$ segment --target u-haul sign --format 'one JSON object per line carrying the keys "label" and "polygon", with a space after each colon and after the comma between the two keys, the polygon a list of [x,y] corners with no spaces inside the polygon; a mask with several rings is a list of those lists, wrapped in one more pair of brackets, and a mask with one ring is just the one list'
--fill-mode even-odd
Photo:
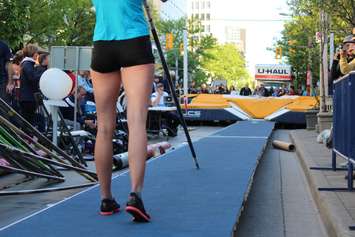
{"label": "u-haul sign", "polygon": [[256,71],[255,78],[256,80],[265,81],[290,81],[292,80],[291,73],[291,66],[289,65],[280,65],[277,64],[273,65],[256,65]]}

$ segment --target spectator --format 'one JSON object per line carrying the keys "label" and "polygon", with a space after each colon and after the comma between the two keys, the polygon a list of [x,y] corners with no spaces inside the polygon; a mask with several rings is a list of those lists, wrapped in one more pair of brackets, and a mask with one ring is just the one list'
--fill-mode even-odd
{"label": "spectator", "polygon": [[16,111],[20,112],[19,99],[20,77],[21,69],[20,65],[24,57],[23,54],[22,50],[21,50],[17,52],[16,53],[12,59],[11,68],[11,77],[9,77],[9,80],[6,87],[6,92],[9,96],[9,105],[11,105]]}
{"label": "spectator", "polygon": [[284,87],[283,87],[279,89],[278,97],[279,97],[283,96],[287,94],[287,92]]}
{"label": "spectator", "polygon": [[152,90],[152,93],[156,92],[157,88],[157,84],[161,82],[163,79],[161,76],[157,75],[155,75],[154,78]]}
{"label": "spectator", "polygon": [[[35,81],[39,82],[42,75],[48,68],[49,60],[49,53],[40,53],[38,57],[38,65],[35,66],[34,71],[34,75]],[[39,131],[44,133],[46,129],[45,128],[46,124],[44,112],[40,109],[39,109],[36,114],[36,119],[35,123]],[[39,87],[39,83],[36,83],[37,88],[35,89],[34,96],[35,94],[36,107],[38,107],[38,98],[39,98],[37,94],[41,95],[40,89]],[[42,101],[42,96],[40,96],[40,97]]]}
{"label": "spectator", "polygon": [[12,75],[12,69],[11,65],[10,60],[12,56],[11,51],[7,44],[6,44],[2,41],[0,41],[0,97],[6,101],[7,103],[9,100],[9,96],[7,96],[6,90],[6,86],[10,77],[10,81],[11,81]]}
{"label": "spectator", "polygon": [[[37,82],[38,81],[39,81],[43,73],[48,69],[49,59],[49,53],[43,53],[38,56],[38,65],[35,66],[34,71],[34,76]],[[37,84],[38,88],[37,89],[39,92],[39,84]]]}
{"label": "spectator", "polygon": [[340,51],[340,60],[339,62],[340,66],[340,70],[343,75],[347,74],[352,71],[355,70],[355,59],[354,61],[355,53],[355,37],[352,37],[351,41],[347,42],[348,46],[348,47]]}
{"label": "spectator", "polygon": [[233,86],[231,86],[229,91],[230,95],[235,95],[233,96],[238,95],[238,93],[235,87],[236,86],[231,85]]}
{"label": "spectator", "polygon": [[192,81],[190,86],[188,90],[188,93],[191,94],[197,94],[198,92],[198,90],[196,88],[196,83],[193,81]]}
{"label": "spectator", "polygon": [[274,94],[274,90],[273,86],[271,86],[268,92],[268,96],[272,96]]}
{"label": "spectator", "polygon": [[303,91],[302,86],[299,86],[298,88],[297,95],[302,96],[303,95]]}
{"label": "spectator", "polygon": [[20,97],[19,95],[21,115],[30,123],[35,126],[35,114],[37,107],[34,95],[34,93],[39,92],[38,87],[39,89],[39,80],[35,76],[35,66],[38,55],[38,47],[32,44],[28,44],[23,50],[24,58],[21,63],[21,67],[20,84],[21,82],[20,91]]}
{"label": "spectator", "polygon": [[219,92],[217,93],[221,94],[225,94],[227,92],[225,86],[222,84],[221,83],[219,87],[218,88],[218,89]]}
{"label": "spectator", "polygon": [[164,99],[164,97],[170,96],[169,95],[168,93],[164,91],[164,85],[162,83],[158,83],[156,87],[156,92],[153,93],[151,97],[152,106],[154,107],[158,106],[163,107],[165,106]]}
{"label": "spectator", "polygon": [[82,86],[85,89],[86,93],[86,100],[89,101],[95,101],[94,99],[93,88],[92,81],[91,83],[90,71],[79,71],[78,80],[78,86]]}
{"label": "spectator", "polygon": [[[174,137],[177,135],[177,129],[180,122],[178,121],[180,121],[176,113],[174,112],[164,112],[163,114],[162,112],[162,117],[165,121],[169,136]],[[151,102],[153,107],[166,107],[165,101],[164,98],[168,96],[169,96],[167,92],[164,91],[164,86],[162,83],[158,83],[157,86],[157,91],[151,95]]]}
{"label": "spectator", "polygon": [[250,89],[248,84],[247,84],[241,89],[240,94],[242,96],[250,96],[252,93],[251,89]]}
{"label": "spectator", "polygon": [[258,92],[260,88],[258,85],[257,85],[254,90],[253,93],[254,96],[258,95],[259,92]]}
{"label": "spectator", "polygon": [[279,88],[275,88],[273,94],[272,92],[271,96],[276,97],[280,96],[279,95],[280,89]]}
{"label": "spectator", "polygon": [[182,96],[184,93],[183,89],[182,89],[180,84],[177,84],[176,89],[175,87],[176,94],[178,97]]}
{"label": "spectator", "polygon": [[208,89],[206,84],[204,82],[201,86],[200,92],[198,93],[203,94],[209,94],[210,93],[209,89]]}
{"label": "spectator", "polygon": [[288,93],[288,95],[292,96],[296,95],[295,91],[294,86],[292,86],[291,84],[290,89]]}
{"label": "spectator", "polygon": [[[333,82],[344,75],[341,71],[339,62],[340,60],[340,54],[341,50],[345,50],[348,51],[348,49],[352,40],[353,36],[351,35],[349,35],[345,37],[342,44],[340,48],[338,48],[336,53],[335,53],[331,69],[329,75],[328,85],[329,90],[329,94],[332,95],[333,93]],[[349,62],[354,58],[354,54],[348,54],[347,57],[347,62]]]}
{"label": "spectator", "polygon": [[[77,102],[77,127],[81,127],[85,125],[89,128],[91,129],[95,129],[96,128],[96,124],[95,124],[93,119],[91,118],[87,118],[85,113],[84,112],[85,108],[86,96],[86,92],[83,86],[78,86],[77,91],[78,91]],[[65,98],[64,101],[68,106],[69,107],[60,107],[60,110],[65,120],[68,125],[73,126],[74,124],[75,102],[75,91],[72,91],[71,95]]]}
{"label": "spectator", "polygon": [[254,92],[255,95],[263,97],[267,97],[268,95],[268,91],[265,87],[264,84],[262,84],[258,87],[256,87],[256,90]]}

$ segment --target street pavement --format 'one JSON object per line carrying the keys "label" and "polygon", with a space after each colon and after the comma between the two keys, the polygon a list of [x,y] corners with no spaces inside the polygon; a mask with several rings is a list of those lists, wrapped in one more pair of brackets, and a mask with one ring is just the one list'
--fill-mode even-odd
{"label": "street pavement", "polygon": [[[275,149],[269,145],[257,169],[254,180],[254,183],[249,196],[246,207],[242,215],[236,232],[234,236],[239,237],[318,237],[323,237],[328,236],[322,222],[316,205],[313,200],[304,174],[295,152],[288,152]],[[290,141],[289,134],[289,130],[278,130],[274,132],[272,139],[286,141]]]}
{"label": "street pavement", "polygon": [[[318,144],[316,141],[317,134],[313,131],[301,130],[296,130],[291,132],[291,138],[295,143],[299,159],[305,173],[314,198],[326,227],[331,236],[348,237],[355,236],[355,231],[350,231],[349,226],[355,226],[355,192],[336,192],[318,191],[318,188],[347,188],[347,180],[343,178],[345,177],[347,171],[326,171],[310,170],[309,167],[331,167],[331,151],[322,144]],[[344,160],[337,156],[337,166],[344,162]]]}

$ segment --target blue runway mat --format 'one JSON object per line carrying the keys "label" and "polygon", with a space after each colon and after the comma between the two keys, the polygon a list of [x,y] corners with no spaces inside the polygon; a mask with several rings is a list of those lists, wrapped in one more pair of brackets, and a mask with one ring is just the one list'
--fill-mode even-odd
{"label": "blue runway mat", "polygon": [[[33,236],[54,237],[58,236],[72,237],[76,236],[129,237],[154,237],[161,236],[178,237],[197,236],[210,237],[230,236],[239,215],[254,172],[267,142],[267,138],[271,135],[274,123],[260,121],[240,122],[194,143],[202,170],[195,170],[188,147],[184,146],[148,163],[147,169],[145,187],[143,195],[146,207],[152,218],[152,222],[148,224],[135,224],[130,221],[131,217],[125,213],[121,213],[108,217],[98,216],[99,195],[98,186],[5,229],[0,232],[1,237]],[[114,179],[113,184],[114,194],[122,205],[124,204],[129,192],[129,173],[125,174]]]}

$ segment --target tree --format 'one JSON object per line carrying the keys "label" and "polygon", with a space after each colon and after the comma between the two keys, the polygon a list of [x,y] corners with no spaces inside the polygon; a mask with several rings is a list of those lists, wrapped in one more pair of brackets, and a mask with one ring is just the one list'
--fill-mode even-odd
{"label": "tree", "polygon": [[0,3],[0,31],[4,40],[8,42],[13,49],[20,49],[25,44],[30,42],[37,43],[43,47],[47,47],[51,45],[87,45],[92,43],[92,31],[95,19],[94,14],[91,8],[91,2],[87,0],[39,0],[35,1],[23,0],[2,0]]}
{"label": "tree", "polygon": [[166,33],[172,33],[174,37],[174,49],[166,51],[168,66],[175,69],[176,59],[178,59],[179,67],[179,75],[183,75],[183,69],[181,65],[183,65],[183,57],[182,52],[180,52],[181,45],[183,44],[183,30],[186,29],[188,30],[189,40],[189,50],[188,54],[190,79],[194,81],[197,86],[208,81],[208,75],[202,67],[202,62],[213,56],[207,50],[214,48],[217,44],[217,40],[210,35],[201,35],[201,22],[196,19],[192,19],[186,20],[186,18],[182,18],[175,20],[161,20],[157,21],[157,27],[158,31],[161,36],[162,41],[164,44],[164,37]]}
{"label": "tree", "polygon": [[220,45],[212,49],[208,50],[207,51],[214,56],[204,61],[203,66],[207,71],[209,75],[211,75],[213,79],[222,79],[227,80],[229,85],[235,85],[240,88],[244,86],[245,84],[250,82],[250,77],[246,69],[245,64],[245,60],[244,58],[238,49],[235,44],[226,44],[224,45]]}
{"label": "tree", "polygon": [[[290,0],[289,3],[292,13],[292,17],[285,25],[285,27],[282,33],[282,39],[275,43],[275,47],[281,46],[287,61],[293,67],[293,71],[299,83],[305,84],[309,52],[310,54],[312,62],[311,66],[313,77],[318,81],[319,75],[320,50],[319,45],[315,41],[315,36],[316,32],[320,32],[320,11],[323,10],[329,14],[331,21],[331,32],[335,32],[335,45],[339,45],[345,36],[351,33],[352,28],[355,27],[355,2],[352,0]],[[312,39],[312,48],[307,48],[309,39]]]}
{"label": "tree", "polygon": [[13,47],[21,45],[23,38],[22,32],[25,32],[28,19],[24,16],[28,15],[28,11],[29,1],[23,0],[2,0],[0,3],[0,24],[1,40],[3,40],[10,44]]}
{"label": "tree", "polygon": [[277,42],[277,46],[282,48],[283,56],[287,58],[287,63],[291,65],[297,84],[301,84],[305,85],[306,83],[307,68],[310,60],[311,60],[311,68],[313,78],[319,78],[319,46],[314,42],[317,29],[317,22],[314,18],[307,16],[301,17],[294,17],[292,21],[286,23],[282,32],[282,39]]}

